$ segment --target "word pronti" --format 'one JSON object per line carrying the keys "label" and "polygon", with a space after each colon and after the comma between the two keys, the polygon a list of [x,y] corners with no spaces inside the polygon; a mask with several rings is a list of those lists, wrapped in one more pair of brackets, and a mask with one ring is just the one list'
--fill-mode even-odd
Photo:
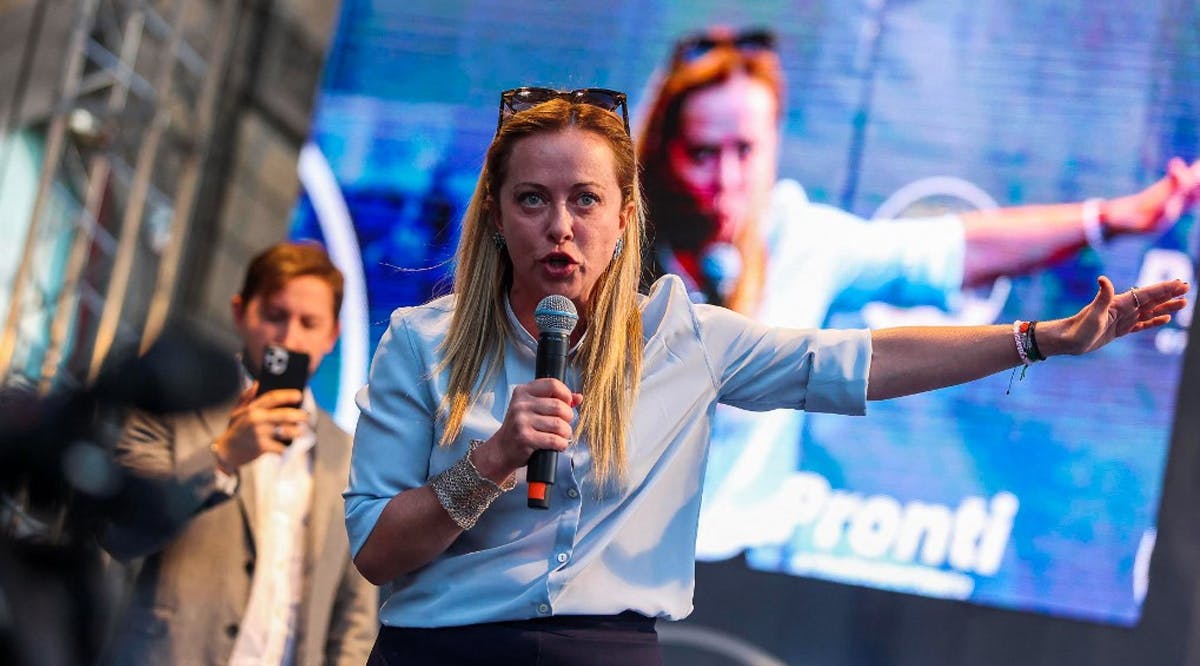
{"label": "word pronti", "polygon": [[1019,506],[1018,497],[1004,490],[989,498],[974,496],[964,497],[956,507],[918,501],[903,502],[887,495],[869,495],[832,489],[828,481],[818,473],[800,472],[790,478],[785,492],[795,509],[789,516],[794,528],[811,528],[811,542],[815,549],[831,551],[844,545],[856,556],[902,563],[917,563],[932,567],[947,565],[955,570],[993,576],[999,569]]}

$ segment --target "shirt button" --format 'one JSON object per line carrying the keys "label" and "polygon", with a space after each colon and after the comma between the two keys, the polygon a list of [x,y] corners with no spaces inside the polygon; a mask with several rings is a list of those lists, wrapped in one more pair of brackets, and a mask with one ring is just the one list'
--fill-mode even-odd
{"label": "shirt button", "polygon": [[565,553],[559,553],[557,556],[557,561],[560,563],[565,563],[568,559],[568,555]]}
{"label": "shirt button", "polygon": [[574,488],[568,488],[567,493],[568,497],[573,498],[573,499],[579,497],[579,492]]}
{"label": "shirt button", "polygon": [[545,614],[549,613],[550,609],[548,605],[544,603],[538,605],[537,609],[540,614]]}

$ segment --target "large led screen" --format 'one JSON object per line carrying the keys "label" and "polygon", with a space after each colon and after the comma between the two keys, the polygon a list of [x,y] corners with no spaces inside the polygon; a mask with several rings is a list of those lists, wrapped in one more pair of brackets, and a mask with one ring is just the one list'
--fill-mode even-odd
{"label": "large led screen", "polygon": [[[627,90],[637,136],[679,38],[710,26],[772,29],[784,80],[783,108],[778,116],[778,180],[761,223],[766,272],[755,316],[785,326],[879,327],[915,323],[1004,323],[1072,314],[1090,300],[1103,273],[1121,289],[1169,276],[1193,281],[1198,236],[1192,214],[1137,234],[1084,242],[1082,231],[1039,255],[1046,223],[1034,218],[1010,229],[1035,258],[1014,253],[999,276],[962,286],[977,249],[954,216],[969,211],[1116,197],[1137,192],[1161,177],[1171,156],[1196,156],[1200,69],[1193,33],[1175,19],[1179,3],[1066,0],[982,4],[973,0],[726,2],[377,2],[346,0],[328,60],[311,138],[299,164],[305,192],[296,208],[293,235],[323,238],[349,276],[343,339],[318,379],[319,398],[353,428],[353,394],[365,380],[366,365],[391,311],[446,291],[459,222],[495,128],[499,91],[520,85]],[[1119,624],[1136,622],[1143,596],[1191,307],[1164,329],[1119,341],[1087,359],[1062,358],[955,388],[871,405],[865,418],[783,412],[719,414],[711,447],[698,552],[703,561],[739,557],[755,569]]]}

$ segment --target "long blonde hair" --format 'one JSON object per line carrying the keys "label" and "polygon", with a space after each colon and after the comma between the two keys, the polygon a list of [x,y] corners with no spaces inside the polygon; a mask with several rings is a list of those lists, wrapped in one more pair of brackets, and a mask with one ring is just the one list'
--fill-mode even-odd
{"label": "long blonde hair", "polygon": [[498,210],[491,209],[507,175],[508,162],[517,141],[530,136],[573,128],[592,132],[606,140],[612,150],[623,206],[633,203],[634,214],[622,233],[624,248],[600,276],[591,293],[584,318],[589,329],[574,360],[582,380],[583,399],[574,437],[590,446],[598,488],[624,476],[627,466],[625,440],[638,388],[642,358],[642,325],[637,296],[644,236],[644,216],[634,147],[620,117],[588,104],[551,100],[508,117],[491,143],[480,177],[465,214],[456,257],[454,284],[456,306],[442,350],[443,358],[437,371],[450,368],[449,387],[439,413],[446,422],[440,444],[448,445],[460,434],[466,411],[500,369],[509,328],[504,302],[512,280],[512,264],[506,250],[494,243]]}

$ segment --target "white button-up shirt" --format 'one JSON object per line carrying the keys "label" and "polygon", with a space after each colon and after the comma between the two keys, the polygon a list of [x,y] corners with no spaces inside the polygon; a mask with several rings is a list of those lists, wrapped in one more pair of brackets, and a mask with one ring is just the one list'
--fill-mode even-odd
{"label": "white button-up shirt", "polygon": [[[302,594],[305,549],[304,544],[312,494],[312,449],[316,445],[312,422],[281,454],[265,453],[247,465],[244,472],[254,475],[256,534],[256,559],[249,601],[230,660],[230,666],[257,666],[265,664],[292,664],[294,659],[297,618]],[[304,407],[311,415],[316,413],[311,392],[305,391]]]}

